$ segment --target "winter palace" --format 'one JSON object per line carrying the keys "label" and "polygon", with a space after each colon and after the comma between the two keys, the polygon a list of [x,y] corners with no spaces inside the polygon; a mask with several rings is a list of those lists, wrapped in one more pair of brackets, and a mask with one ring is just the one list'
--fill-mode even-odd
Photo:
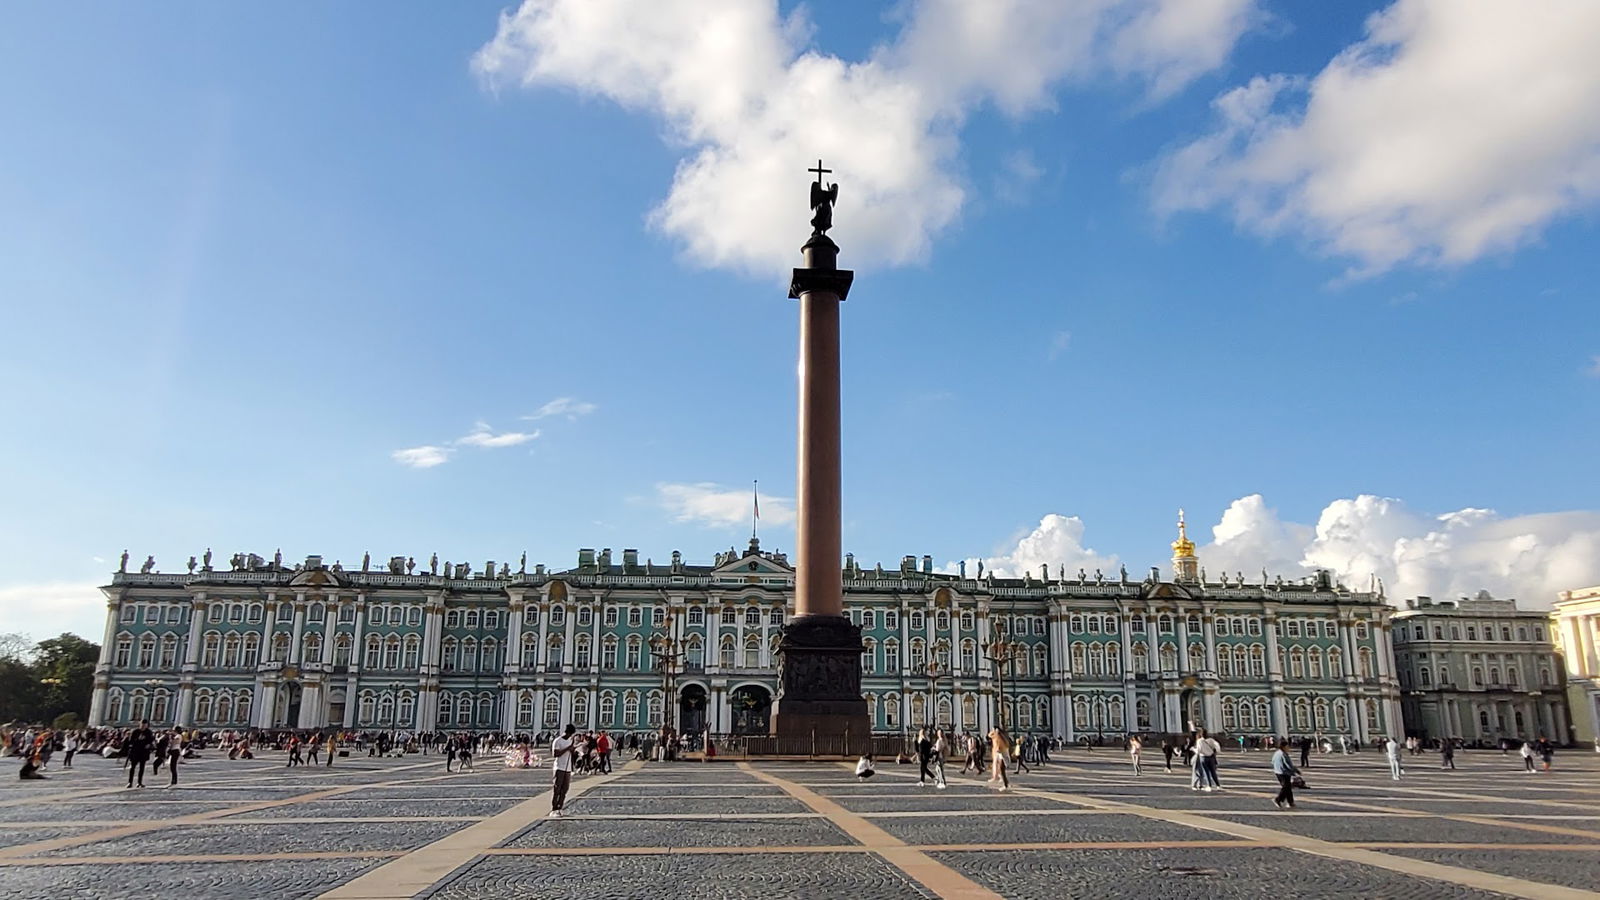
{"label": "winter palace", "polygon": [[[450,565],[392,557],[387,565],[348,570],[313,556],[294,566],[238,553],[227,572],[190,560],[188,574],[160,574],[150,558],[136,574],[123,568],[104,589],[109,609],[90,718],[98,726],[141,720],[205,728],[250,728],[540,731],[568,723],[631,732],[670,723],[685,732],[765,734],[777,678],[773,647],[792,605],[794,573],[785,555],[749,547],[717,554],[712,565],[640,562],[637,551],[581,550],[574,568]],[[931,557],[906,557],[892,570],[843,561],[847,612],[863,630],[863,683],[876,729],[891,732],[925,723],[986,730],[997,715],[1013,730],[1066,738],[1206,727],[1233,735],[1341,733],[1364,739],[1400,730],[1400,696],[1390,637],[1391,610],[1379,592],[1353,592],[1323,573],[1300,581],[1207,578],[1181,525],[1170,580],[1153,568],[1146,577],[1042,571],[1017,578],[934,573]]]}

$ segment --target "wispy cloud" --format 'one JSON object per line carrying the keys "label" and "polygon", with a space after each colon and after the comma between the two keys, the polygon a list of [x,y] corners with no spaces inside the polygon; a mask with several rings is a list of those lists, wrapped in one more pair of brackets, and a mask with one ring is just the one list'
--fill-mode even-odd
{"label": "wispy cloud", "polygon": [[1585,371],[1589,376],[1600,378],[1600,355],[1594,355],[1591,359]]}
{"label": "wispy cloud", "polygon": [[401,449],[392,452],[391,457],[395,462],[408,467],[420,469],[431,468],[447,462],[453,452],[450,448],[430,445]]}
{"label": "wispy cloud", "polygon": [[64,632],[71,632],[96,642],[100,641],[105,622],[105,597],[93,583],[54,583],[12,585],[0,587],[0,632],[24,633],[37,640],[54,637]]}
{"label": "wispy cloud", "polygon": [[594,404],[569,397],[560,397],[546,403],[533,414],[521,417],[526,420],[536,420],[558,416],[563,416],[571,420],[593,413],[599,408]]}
{"label": "wispy cloud", "polygon": [[488,448],[496,448],[514,446],[529,442],[538,438],[541,432],[537,429],[531,432],[506,432],[495,434],[487,423],[480,422],[475,424],[473,432],[453,442],[458,445]]}
{"label": "wispy cloud", "polygon": [[1025,203],[1029,198],[1035,184],[1045,173],[1044,169],[1038,165],[1030,151],[1025,149],[1008,154],[1003,160],[1001,170],[996,177],[994,190],[997,197],[1004,202],[1015,205]]}
{"label": "wispy cloud", "polygon": [[[698,483],[658,483],[657,488],[657,501],[678,522],[693,522],[709,526],[729,526],[749,523],[753,514],[752,495],[750,490],[726,487],[715,483],[702,482]],[[792,499],[766,494],[759,494],[762,523],[781,526],[791,524],[795,517]]]}
{"label": "wispy cloud", "polygon": [[1064,329],[1053,334],[1048,351],[1048,360],[1054,361],[1066,352],[1070,344],[1072,334]]}

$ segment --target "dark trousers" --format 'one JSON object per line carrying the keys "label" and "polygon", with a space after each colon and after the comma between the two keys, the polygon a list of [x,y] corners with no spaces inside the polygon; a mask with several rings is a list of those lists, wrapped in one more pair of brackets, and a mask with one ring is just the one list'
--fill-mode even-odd
{"label": "dark trousers", "polygon": [[1525,769],[1527,771],[1535,771],[1536,768],[1532,757],[1524,757]]}
{"label": "dark trousers", "polygon": [[1292,774],[1275,774],[1280,785],[1280,789],[1275,799],[1275,802],[1284,803],[1290,806],[1294,805]]}
{"label": "dark trousers", "polygon": [[181,751],[174,750],[169,753],[167,763],[169,771],[169,785],[177,785],[177,769],[179,762]]}
{"label": "dark trousers", "polygon": [[552,810],[562,810],[564,805],[571,781],[571,771],[554,770],[553,775],[553,783],[551,805]]}
{"label": "dark trousers", "polygon": [[1309,766],[1310,749],[1309,745],[1303,745],[1300,750],[1300,764],[1302,768]]}
{"label": "dark trousers", "polygon": [[70,749],[65,751],[63,762],[63,768],[68,768],[72,767],[72,760],[77,751],[74,749]]}
{"label": "dark trousers", "polygon": [[144,758],[136,759],[128,758],[128,786],[132,787],[135,782],[136,773],[139,786],[143,786],[143,777],[148,760]]}
{"label": "dark trousers", "polygon": [[930,758],[929,756],[919,754],[919,783],[923,783],[933,777],[929,768]]}

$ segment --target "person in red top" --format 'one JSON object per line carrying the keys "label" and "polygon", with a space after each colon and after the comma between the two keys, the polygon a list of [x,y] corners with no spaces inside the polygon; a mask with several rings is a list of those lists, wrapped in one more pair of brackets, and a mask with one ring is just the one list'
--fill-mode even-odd
{"label": "person in red top", "polygon": [[595,742],[595,751],[599,759],[599,770],[603,773],[611,773],[610,753],[613,747],[607,731],[601,730],[598,735]]}

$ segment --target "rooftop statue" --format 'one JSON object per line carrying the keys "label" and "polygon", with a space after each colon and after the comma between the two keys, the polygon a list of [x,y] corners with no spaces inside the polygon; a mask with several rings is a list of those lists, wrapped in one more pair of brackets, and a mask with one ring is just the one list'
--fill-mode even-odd
{"label": "rooftop statue", "polygon": [[127,550],[125,550],[121,553],[118,573],[126,573],[129,558],[129,554]]}

